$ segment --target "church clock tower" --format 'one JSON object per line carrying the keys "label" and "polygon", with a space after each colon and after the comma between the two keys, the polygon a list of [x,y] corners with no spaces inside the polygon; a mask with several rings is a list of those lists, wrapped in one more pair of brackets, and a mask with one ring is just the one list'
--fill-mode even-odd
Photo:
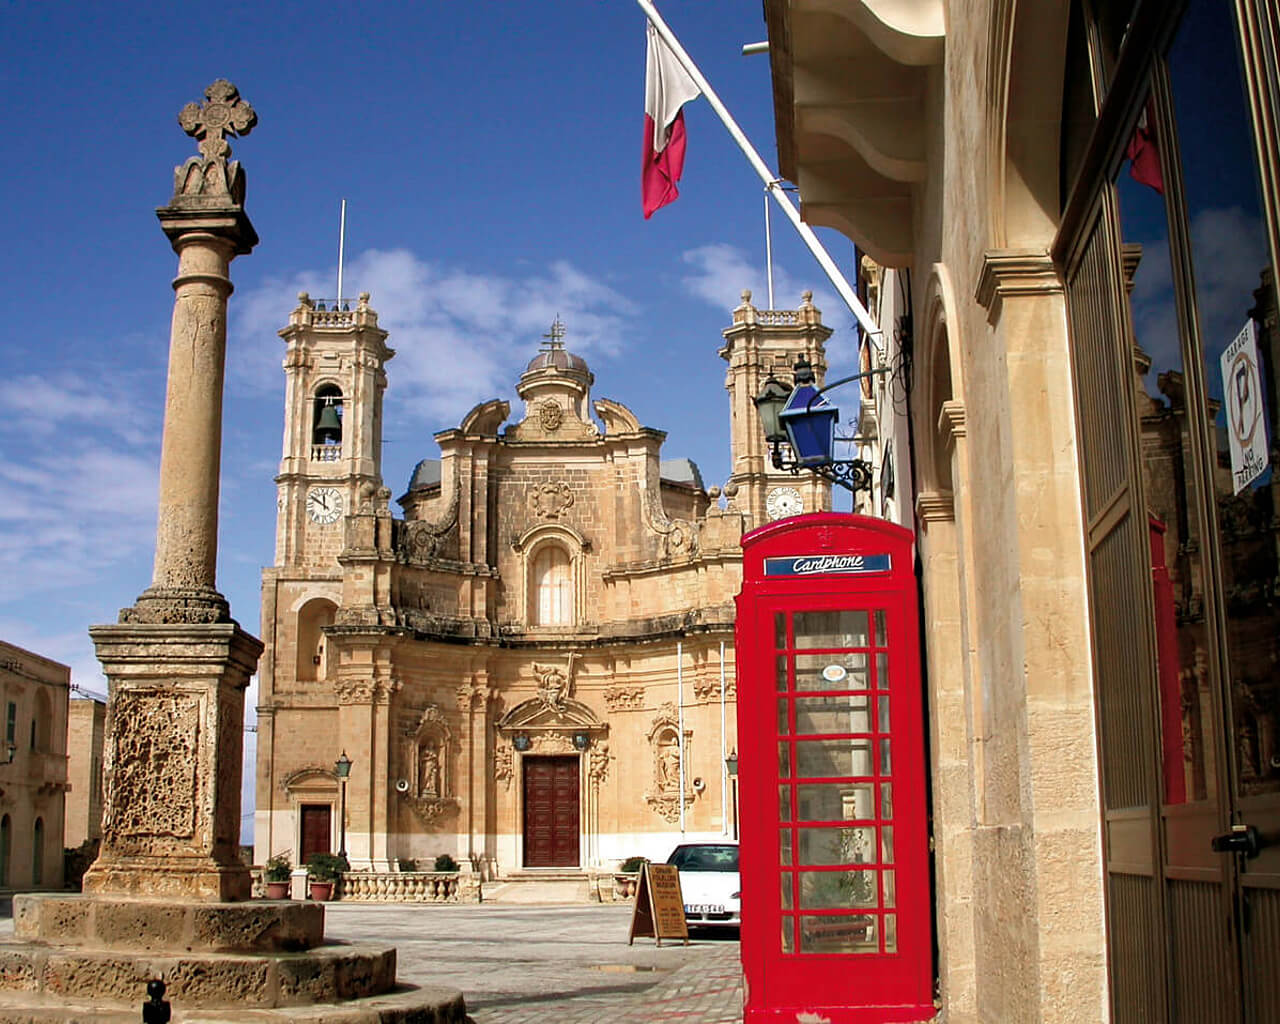
{"label": "church clock tower", "polygon": [[286,383],[283,455],[277,482],[278,500],[276,567],[334,567],[343,545],[343,518],[355,509],[364,486],[381,487],[382,398],[386,385],[385,363],[395,355],[369,304],[369,293],[361,293],[353,311],[348,303],[333,302],[332,309],[302,293],[286,327],[278,333],[288,344],[284,364]]}
{"label": "church clock tower", "polygon": [[798,310],[761,310],[751,305],[751,291],[742,292],[742,303],[733,312],[733,325],[722,332],[726,342],[718,354],[728,362],[726,385],[730,400],[732,470],[728,484],[737,488],[736,507],[749,514],[752,527],[793,515],[831,509],[831,483],[811,472],[792,473],[772,468],[768,446],[753,399],[771,374],[790,389],[795,361],[801,354],[810,362],[819,388],[826,374],[825,343],[833,331],[821,323],[821,312],[812,304],[812,293],[805,290]]}

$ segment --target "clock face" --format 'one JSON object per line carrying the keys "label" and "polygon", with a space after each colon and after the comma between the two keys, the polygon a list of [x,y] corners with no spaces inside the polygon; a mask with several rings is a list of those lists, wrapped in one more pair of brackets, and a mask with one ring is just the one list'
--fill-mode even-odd
{"label": "clock face", "polygon": [[802,496],[795,487],[776,487],[770,491],[766,500],[766,511],[772,521],[801,514],[804,510]]}
{"label": "clock face", "polygon": [[312,490],[307,494],[306,505],[307,514],[312,521],[319,524],[330,524],[335,522],[343,515],[343,500],[340,491],[332,487],[320,487]]}

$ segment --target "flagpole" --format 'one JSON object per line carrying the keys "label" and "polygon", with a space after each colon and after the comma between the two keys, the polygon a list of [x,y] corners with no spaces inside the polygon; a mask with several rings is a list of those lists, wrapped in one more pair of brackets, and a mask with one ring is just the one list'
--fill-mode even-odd
{"label": "flagpole", "polygon": [[732,137],[793,225],[837,291],[869,336],[879,336],[883,333],[860,301],[857,295],[810,227],[803,222],[781,185],[781,180],[770,170],[656,9],[651,0],[636,0],[643,12],[703,94]]}
{"label": "flagpole", "polygon": [[340,226],[337,279],[337,287],[338,291],[337,304],[341,306],[343,285],[343,270],[345,235],[345,215],[346,201],[344,197],[341,201],[340,214]]}
{"label": "flagpole", "polygon": [[766,253],[767,277],[769,308],[774,309],[774,285],[772,255],[770,210],[769,197],[767,193],[764,198],[765,231]]}

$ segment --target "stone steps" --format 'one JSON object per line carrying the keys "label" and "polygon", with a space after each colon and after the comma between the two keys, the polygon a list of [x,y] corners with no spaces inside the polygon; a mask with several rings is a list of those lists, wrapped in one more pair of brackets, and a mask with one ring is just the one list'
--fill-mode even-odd
{"label": "stone steps", "polygon": [[593,881],[587,874],[576,871],[548,871],[535,873],[513,873],[483,884],[483,901],[487,903],[534,905],[542,904],[569,904],[593,902],[595,898]]}
{"label": "stone steps", "polygon": [[[178,1000],[170,1000],[173,1024],[286,1024],[291,1021],[300,1024],[465,1024],[468,1020],[462,995],[456,989],[403,986],[382,995],[341,1003],[281,1008],[201,1009],[184,1008]],[[17,993],[0,993],[0,1024],[136,1024],[141,1014],[142,996],[128,1005],[105,1006],[101,1001],[87,1002]]]}
{"label": "stone steps", "polygon": [[266,901],[198,903],[70,895],[47,897],[24,895],[15,898],[15,940],[0,943],[0,1024],[138,1021],[149,981],[163,979],[175,1022],[297,1021],[325,1024],[466,1024],[465,1003],[457,990],[412,988],[396,985],[396,950],[389,946],[323,942],[323,908],[318,904]]}

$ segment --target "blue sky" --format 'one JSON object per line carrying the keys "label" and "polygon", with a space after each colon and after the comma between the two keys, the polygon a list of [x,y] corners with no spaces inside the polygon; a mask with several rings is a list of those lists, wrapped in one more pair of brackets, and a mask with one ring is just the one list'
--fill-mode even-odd
{"label": "blue sky", "polygon": [[[339,200],[348,199],[345,293],[368,290],[398,354],[389,366],[384,479],[399,496],[417,459],[437,454],[431,436],[489,397],[506,396],[556,314],[567,324],[566,346],[587,358],[596,376],[595,395],[623,401],[648,425],[669,431],[665,455],[693,457],[710,486],[728,475],[728,417],[719,335],[745,286],[766,306],[762,186],[704,100],[686,107],[689,145],[681,199],[644,222],[639,195],[645,41],[643,14],[631,0],[525,3],[470,0],[465,3],[370,3],[358,9],[274,2],[189,5],[9,2],[0,16],[0,71],[6,86],[0,121],[7,157],[0,165],[8,243],[0,253],[7,307],[0,366],[0,637],[70,664],[80,686],[105,690],[86,630],[114,618],[150,583],[159,445],[175,259],[153,214],[172,192],[172,170],[196,150],[176,123],[177,112],[219,76],[232,80],[259,114],[259,126],[232,146],[248,175],[247,209],[263,241],[234,263],[224,424],[219,585],[244,627],[259,632],[259,570],[273,560],[275,486],[282,431],[281,328],[301,289],[326,298],[335,292]],[[770,165],[776,165],[768,58],[740,56],[741,45],[766,37],[758,0],[667,0],[662,12]],[[776,306],[793,309],[807,287],[836,333],[829,347],[833,374],[855,369],[853,321],[785,221],[774,215]],[[850,268],[853,246],[839,235],[821,233],[837,262]]]}

